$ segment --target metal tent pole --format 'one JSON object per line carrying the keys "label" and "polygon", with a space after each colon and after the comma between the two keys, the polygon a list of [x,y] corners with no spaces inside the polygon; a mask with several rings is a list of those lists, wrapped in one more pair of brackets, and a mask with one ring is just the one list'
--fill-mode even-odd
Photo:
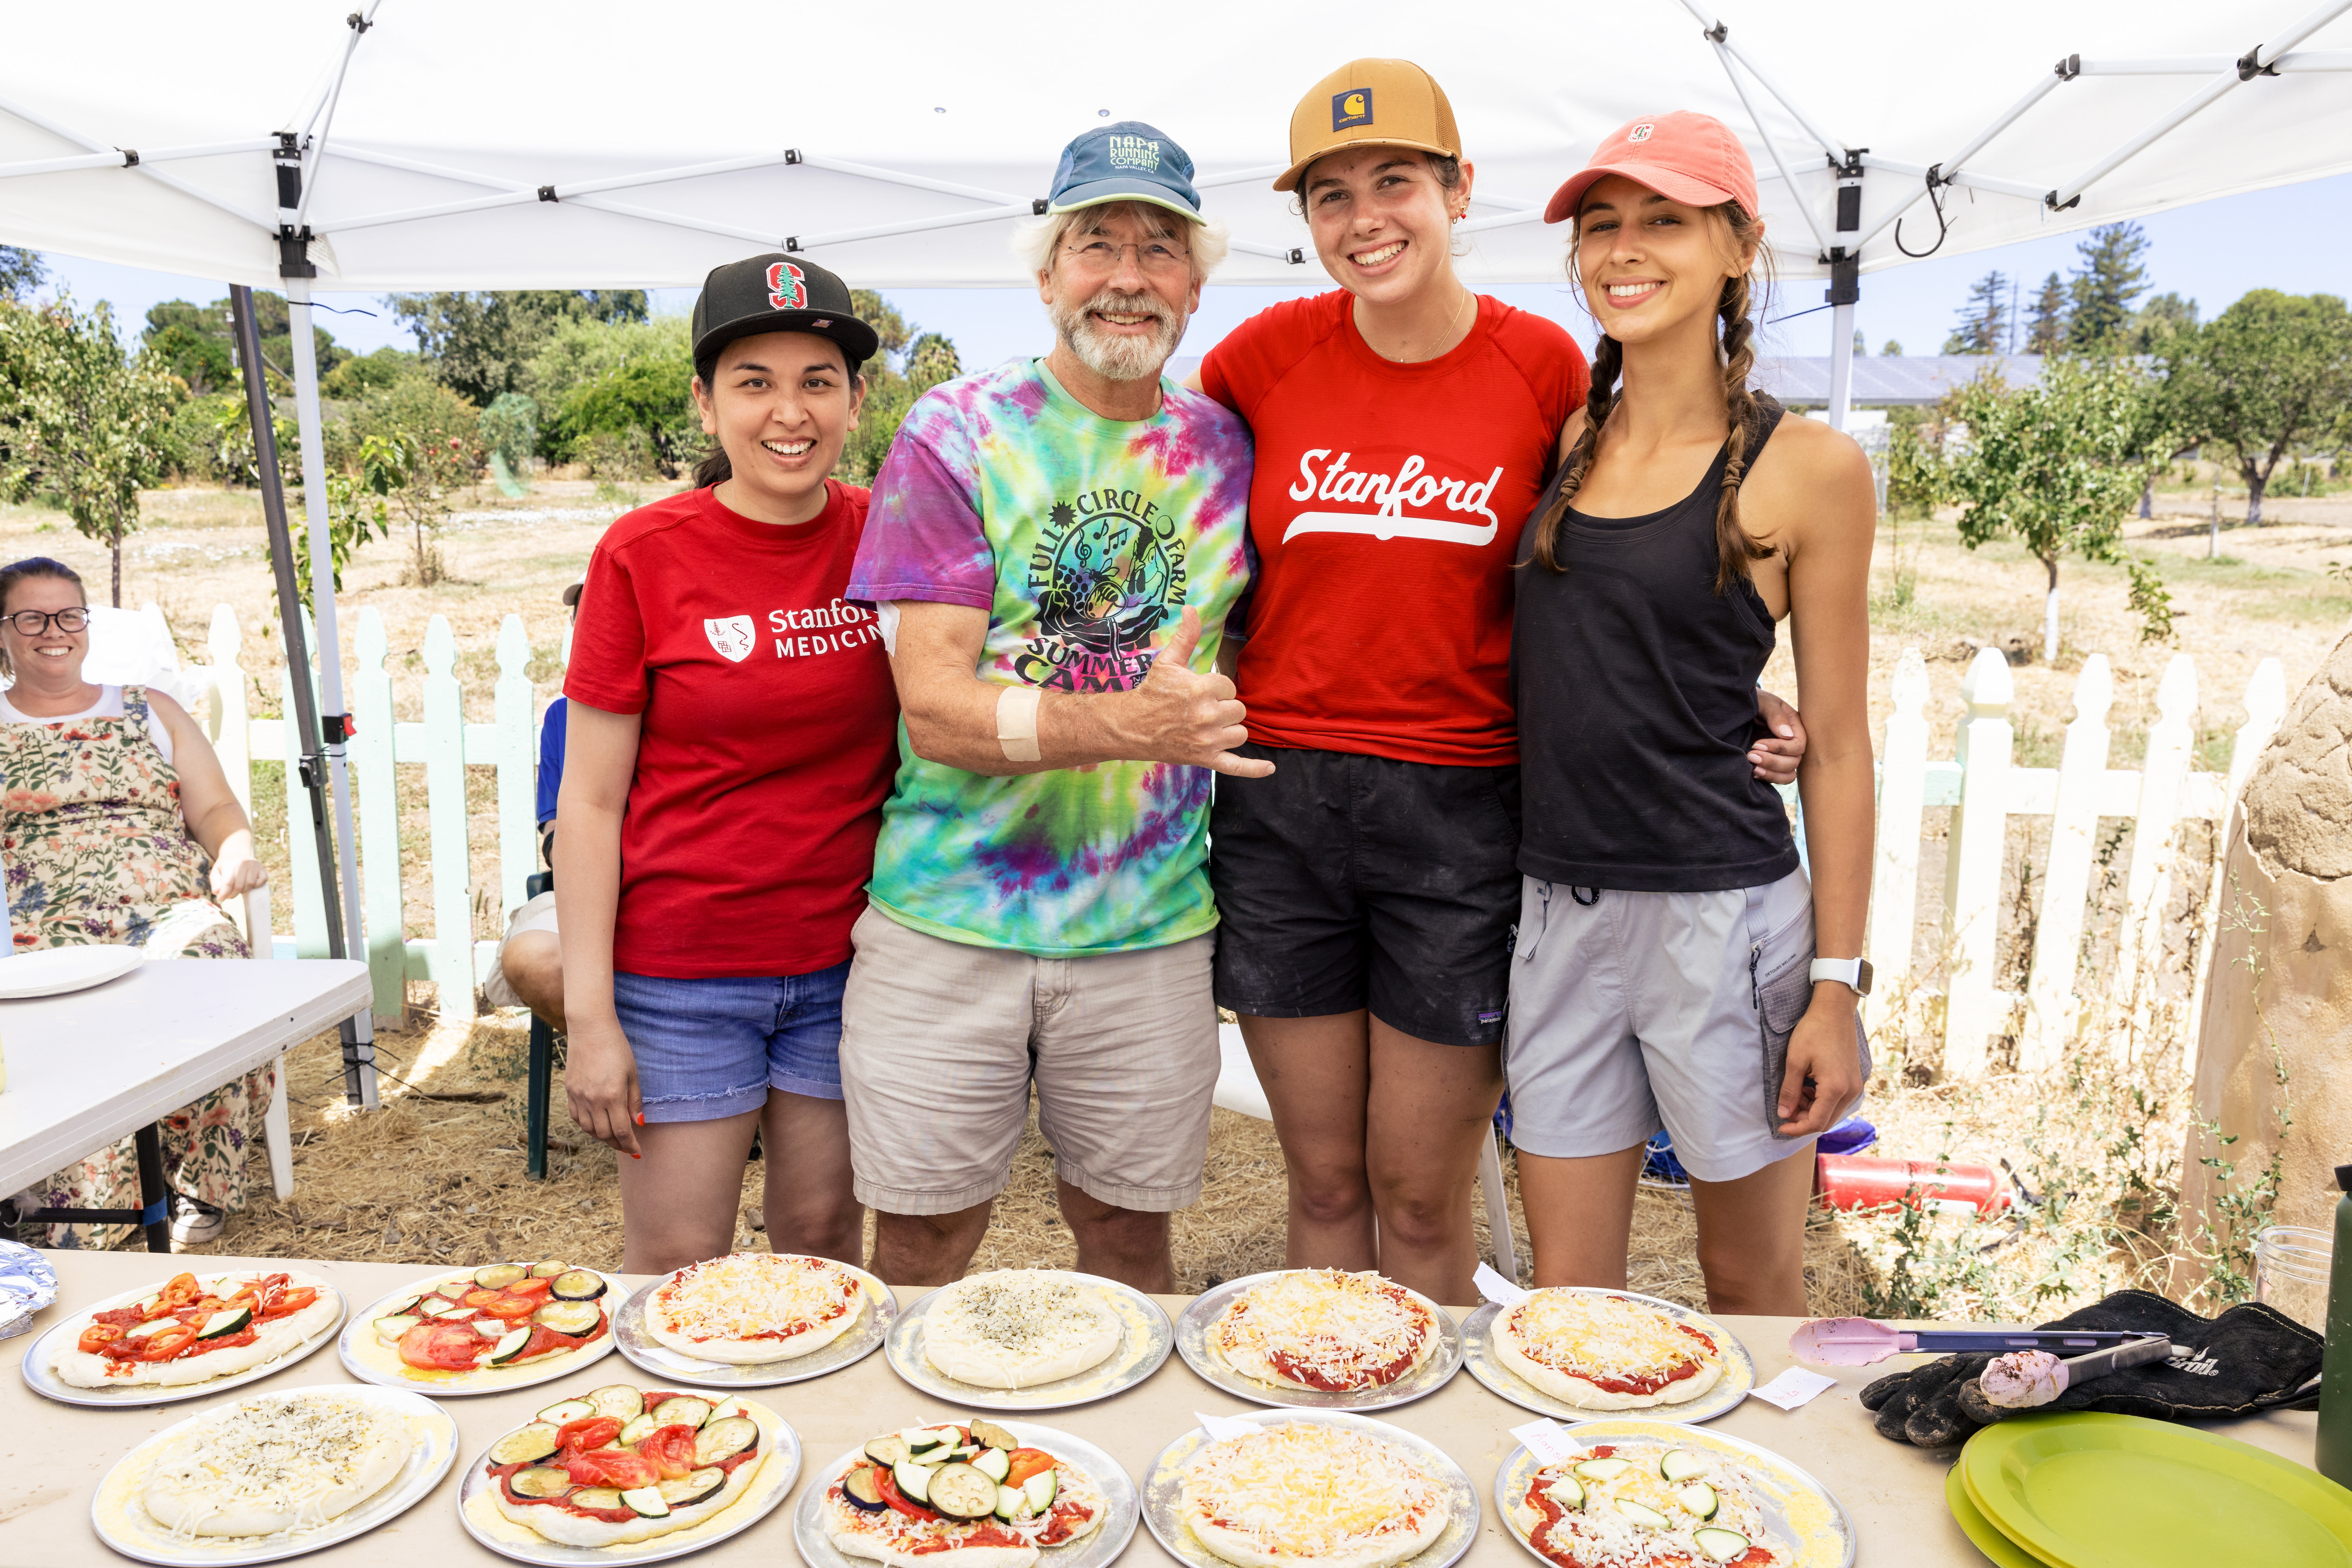
{"label": "metal tent pole", "polygon": [[[346,957],[345,924],[332,917],[337,887],[353,885],[350,872],[340,877],[336,841],[328,826],[325,775],[318,745],[320,724],[308,669],[310,661],[268,396],[267,392],[250,287],[232,284],[230,296],[239,359],[243,371],[293,701],[298,775],[310,798],[321,885],[330,904],[327,925],[331,958]],[[341,1024],[348,1093],[354,1102],[373,1110],[377,1104],[369,1009]],[[323,496],[323,467],[313,433],[305,431],[306,481],[313,497]],[[346,857],[351,844],[348,808],[337,812]],[[297,362],[315,364],[315,354],[299,351]],[[310,348],[300,330],[308,321],[297,323],[296,340]],[[308,469],[318,461],[320,476],[312,481]],[[331,657],[320,663],[333,672],[338,660]]]}

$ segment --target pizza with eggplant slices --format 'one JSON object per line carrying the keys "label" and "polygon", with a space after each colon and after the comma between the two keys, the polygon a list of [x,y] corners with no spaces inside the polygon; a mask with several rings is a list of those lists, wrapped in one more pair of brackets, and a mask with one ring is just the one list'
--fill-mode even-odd
{"label": "pizza with eggplant slices", "polygon": [[749,1402],[614,1384],[548,1406],[530,1422],[495,1441],[484,1459],[488,1498],[499,1514],[551,1542],[581,1548],[640,1543],[695,1527],[723,1511],[749,1490],[770,1451],[781,1420],[772,1412]]}
{"label": "pizza with eggplant slices", "polygon": [[60,1381],[76,1387],[184,1386],[239,1373],[287,1356],[339,1320],[342,1300],[324,1279],[294,1271],[243,1271],[219,1275],[179,1274],[154,1291],[114,1308],[88,1311],[76,1335],[62,1337],[51,1366]]}
{"label": "pizza with eggplant slices", "polygon": [[564,1358],[592,1359],[609,1348],[608,1283],[601,1274],[559,1261],[494,1265],[428,1279],[380,1303],[372,1321],[351,1334],[349,1342],[364,1361],[410,1381],[457,1387],[481,1387],[541,1379],[569,1363]]}
{"label": "pizza with eggplant slices", "polygon": [[1045,1449],[1023,1445],[1012,1432],[976,1417],[967,1423],[910,1428],[877,1436],[835,1474],[824,1495],[823,1521],[827,1537],[841,1552],[900,1568],[1029,1568],[1048,1550],[1084,1539],[1097,1529],[1108,1511],[1108,1500],[1085,1470]]}
{"label": "pizza with eggplant slices", "polygon": [[1788,1544],[1772,1535],[1750,1479],[1736,1463],[1713,1452],[1631,1440],[1596,1445],[1583,1457],[1538,1470],[1511,1508],[1514,1521],[1535,1551],[1559,1568],[1787,1568],[1795,1559]]}
{"label": "pizza with eggplant slices", "polygon": [[1425,1363],[1443,1340],[1435,1310],[1418,1295],[1372,1271],[1352,1273],[1337,1269],[1297,1269],[1282,1272],[1239,1293],[1205,1332],[1207,1349],[1227,1365],[1251,1379],[1282,1387],[1343,1393],[1377,1389],[1395,1383]]}

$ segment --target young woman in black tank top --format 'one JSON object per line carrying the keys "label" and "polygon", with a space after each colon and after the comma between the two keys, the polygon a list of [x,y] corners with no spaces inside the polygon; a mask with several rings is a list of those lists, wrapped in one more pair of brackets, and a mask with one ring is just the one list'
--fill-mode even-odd
{"label": "young woman in black tank top", "polygon": [[[1523,541],[1512,668],[1522,750],[1524,896],[1513,973],[1507,1071],[1538,1283],[1622,1287],[1633,1194],[1647,1136],[1664,1125],[1692,1177],[1702,1263],[1715,1310],[1802,1315],[1802,1226],[1812,1179],[1811,1141],[1857,1103],[1867,1071],[1855,987],[1869,891],[1874,789],[1866,714],[1866,587],[1875,508],[1868,461],[1849,437],[1753,395],[1749,275],[1762,245],[1752,169],[1737,138],[1712,118],[1680,112],[1629,122],[1556,195],[1547,217],[1576,221],[1570,268],[1602,330],[1588,404],[1562,430],[1560,468]],[[1754,690],[1782,619],[1790,619],[1809,747],[1799,773],[1811,876],[1808,886],[1780,796],[1753,775]]]}

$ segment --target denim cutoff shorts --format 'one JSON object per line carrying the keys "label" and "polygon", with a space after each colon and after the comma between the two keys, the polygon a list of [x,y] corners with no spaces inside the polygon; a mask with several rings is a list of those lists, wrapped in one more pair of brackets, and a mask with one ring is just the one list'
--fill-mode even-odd
{"label": "denim cutoff shorts", "polygon": [[826,969],[794,976],[666,978],[615,972],[613,984],[616,1013],[637,1064],[642,1114],[646,1123],[719,1120],[762,1109],[770,1089],[837,1101],[843,1098],[839,1064],[843,994],[850,965],[845,962]]}

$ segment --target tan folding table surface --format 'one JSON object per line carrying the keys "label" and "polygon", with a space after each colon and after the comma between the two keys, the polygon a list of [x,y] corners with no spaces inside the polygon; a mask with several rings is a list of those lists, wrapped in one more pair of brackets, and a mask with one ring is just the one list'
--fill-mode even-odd
{"label": "tan folding table surface", "polygon": [[[271,1390],[352,1383],[331,1343],[273,1377],[200,1400],[142,1408],[99,1409],[56,1405],[28,1389],[15,1368],[38,1334],[80,1305],[156,1280],[175,1269],[295,1266],[331,1279],[357,1310],[431,1270],[421,1266],[53,1252],[61,1295],[26,1334],[0,1343],[10,1363],[0,1404],[0,1561],[17,1568],[62,1568],[123,1562],[92,1531],[89,1500],[103,1475],[139,1441],[199,1410]],[[1837,1385],[1790,1414],[1752,1399],[1708,1425],[1780,1453],[1824,1482],[1853,1519],[1864,1568],[1956,1568],[1985,1563],[1948,1515],[1942,1483],[1956,1450],[1918,1451],[1877,1437],[1855,1396],[1884,1367],[1843,1370]],[[790,1515],[813,1470],[877,1433],[965,1413],[901,1382],[879,1350],[852,1366],[814,1380],[745,1393],[779,1411],[801,1435],[806,1463],[792,1497],[753,1528],[681,1562],[793,1563]],[[1482,1531],[1464,1562],[1471,1568],[1521,1568],[1533,1562],[1495,1515],[1491,1484],[1515,1443],[1507,1429],[1537,1418],[1493,1394],[1464,1370],[1435,1395],[1375,1415],[1433,1440],[1462,1466],[1481,1491]],[[1174,1356],[1146,1383],[1106,1401],[1034,1416],[1100,1446],[1139,1481],[1165,1444],[1196,1424],[1195,1412],[1232,1415],[1255,1408],[1205,1383]],[[390,1523],[305,1560],[400,1568],[504,1562],[467,1535],[456,1511],[460,1473],[455,1468],[428,1497]],[[460,1426],[459,1468],[477,1462],[485,1446],[560,1395],[612,1381],[667,1382],[639,1372],[614,1353],[572,1378],[503,1394],[440,1399]],[[2308,1465],[2315,1416],[2294,1411],[2221,1425],[2217,1430]],[[1793,1363],[1786,1347],[1793,1319],[1725,1317],[1748,1350],[1764,1382]],[[1118,1562],[1126,1568],[1174,1563],[1141,1525]],[[1172,1317],[1187,1299],[1160,1298]]]}

